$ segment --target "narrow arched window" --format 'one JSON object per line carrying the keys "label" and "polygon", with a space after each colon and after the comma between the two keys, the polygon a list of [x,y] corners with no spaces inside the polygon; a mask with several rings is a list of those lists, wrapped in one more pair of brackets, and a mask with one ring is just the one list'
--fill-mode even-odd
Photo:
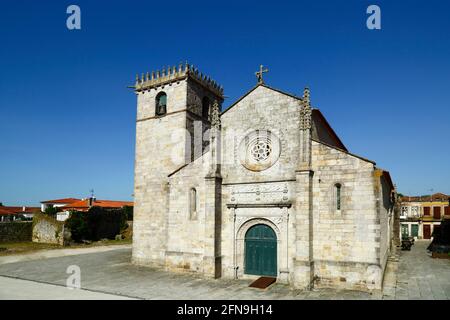
{"label": "narrow arched window", "polygon": [[342,188],[341,184],[337,183],[336,185],[335,183],[335,209],[337,210],[341,210],[341,198]]}
{"label": "narrow arched window", "polygon": [[155,114],[159,116],[165,115],[167,111],[167,97],[166,93],[162,92],[160,92],[156,97],[155,103],[156,111],[155,109]]}
{"label": "narrow arched window", "polygon": [[210,102],[209,98],[205,96],[202,100],[202,117],[206,119],[208,119],[209,113]]}
{"label": "narrow arched window", "polygon": [[189,216],[190,220],[195,220],[197,216],[197,193],[195,188],[191,188],[190,190],[189,197]]}

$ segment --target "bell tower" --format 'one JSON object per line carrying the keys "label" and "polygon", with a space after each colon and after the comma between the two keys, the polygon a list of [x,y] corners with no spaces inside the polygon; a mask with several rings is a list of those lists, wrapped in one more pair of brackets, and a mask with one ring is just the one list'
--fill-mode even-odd
{"label": "bell tower", "polygon": [[208,141],[203,141],[203,133],[211,127],[211,112],[213,103],[221,104],[223,100],[223,88],[192,65],[186,63],[136,76],[136,82],[132,87],[137,97],[136,144],[135,153],[134,206],[134,226],[132,262],[138,264],[142,264],[160,267],[165,265],[165,252],[167,244],[168,181],[168,175],[179,169],[202,155]]}

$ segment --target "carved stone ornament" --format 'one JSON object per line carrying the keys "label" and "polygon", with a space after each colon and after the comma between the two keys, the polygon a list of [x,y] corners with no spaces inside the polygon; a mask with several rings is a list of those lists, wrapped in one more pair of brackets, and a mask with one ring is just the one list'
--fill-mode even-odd
{"label": "carved stone ornament", "polygon": [[300,112],[300,129],[302,130],[306,130],[311,129],[311,120],[312,110],[308,107],[303,106]]}
{"label": "carved stone ornament", "polygon": [[215,100],[212,106],[210,118],[211,120],[211,126],[214,128],[219,129],[221,124],[220,115],[220,107],[217,101],[218,100]]}
{"label": "carved stone ornament", "polygon": [[241,142],[239,146],[239,156],[241,164],[249,170],[254,171],[262,171],[271,167],[279,158],[281,150],[280,139],[271,132],[267,130],[256,130],[247,135]]}

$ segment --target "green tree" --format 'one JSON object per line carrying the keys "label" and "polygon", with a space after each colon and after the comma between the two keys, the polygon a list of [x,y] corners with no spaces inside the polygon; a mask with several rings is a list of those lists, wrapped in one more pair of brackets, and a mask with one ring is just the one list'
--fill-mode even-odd
{"label": "green tree", "polygon": [[59,212],[58,208],[54,207],[50,207],[50,206],[45,209],[44,214],[54,217],[56,217],[57,213]]}
{"label": "green tree", "polygon": [[76,242],[80,242],[89,238],[89,234],[90,232],[86,214],[84,213],[74,211],[70,213],[70,218],[66,220],[66,225],[69,229],[70,228],[72,240]]}

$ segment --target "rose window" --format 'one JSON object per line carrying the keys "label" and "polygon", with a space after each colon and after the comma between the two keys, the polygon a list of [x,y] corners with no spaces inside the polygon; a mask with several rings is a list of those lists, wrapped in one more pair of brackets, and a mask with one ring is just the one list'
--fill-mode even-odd
{"label": "rose window", "polygon": [[240,144],[239,153],[241,164],[249,170],[254,171],[261,171],[269,168],[278,160],[280,153],[280,142],[277,136],[269,130],[257,130],[250,133],[243,138]]}
{"label": "rose window", "polygon": [[251,148],[251,153],[254,159],[259,162],[259,161],[263,161],[268,159],[272,151],[272,148],[268,141],[264,141],[258,140]]}

